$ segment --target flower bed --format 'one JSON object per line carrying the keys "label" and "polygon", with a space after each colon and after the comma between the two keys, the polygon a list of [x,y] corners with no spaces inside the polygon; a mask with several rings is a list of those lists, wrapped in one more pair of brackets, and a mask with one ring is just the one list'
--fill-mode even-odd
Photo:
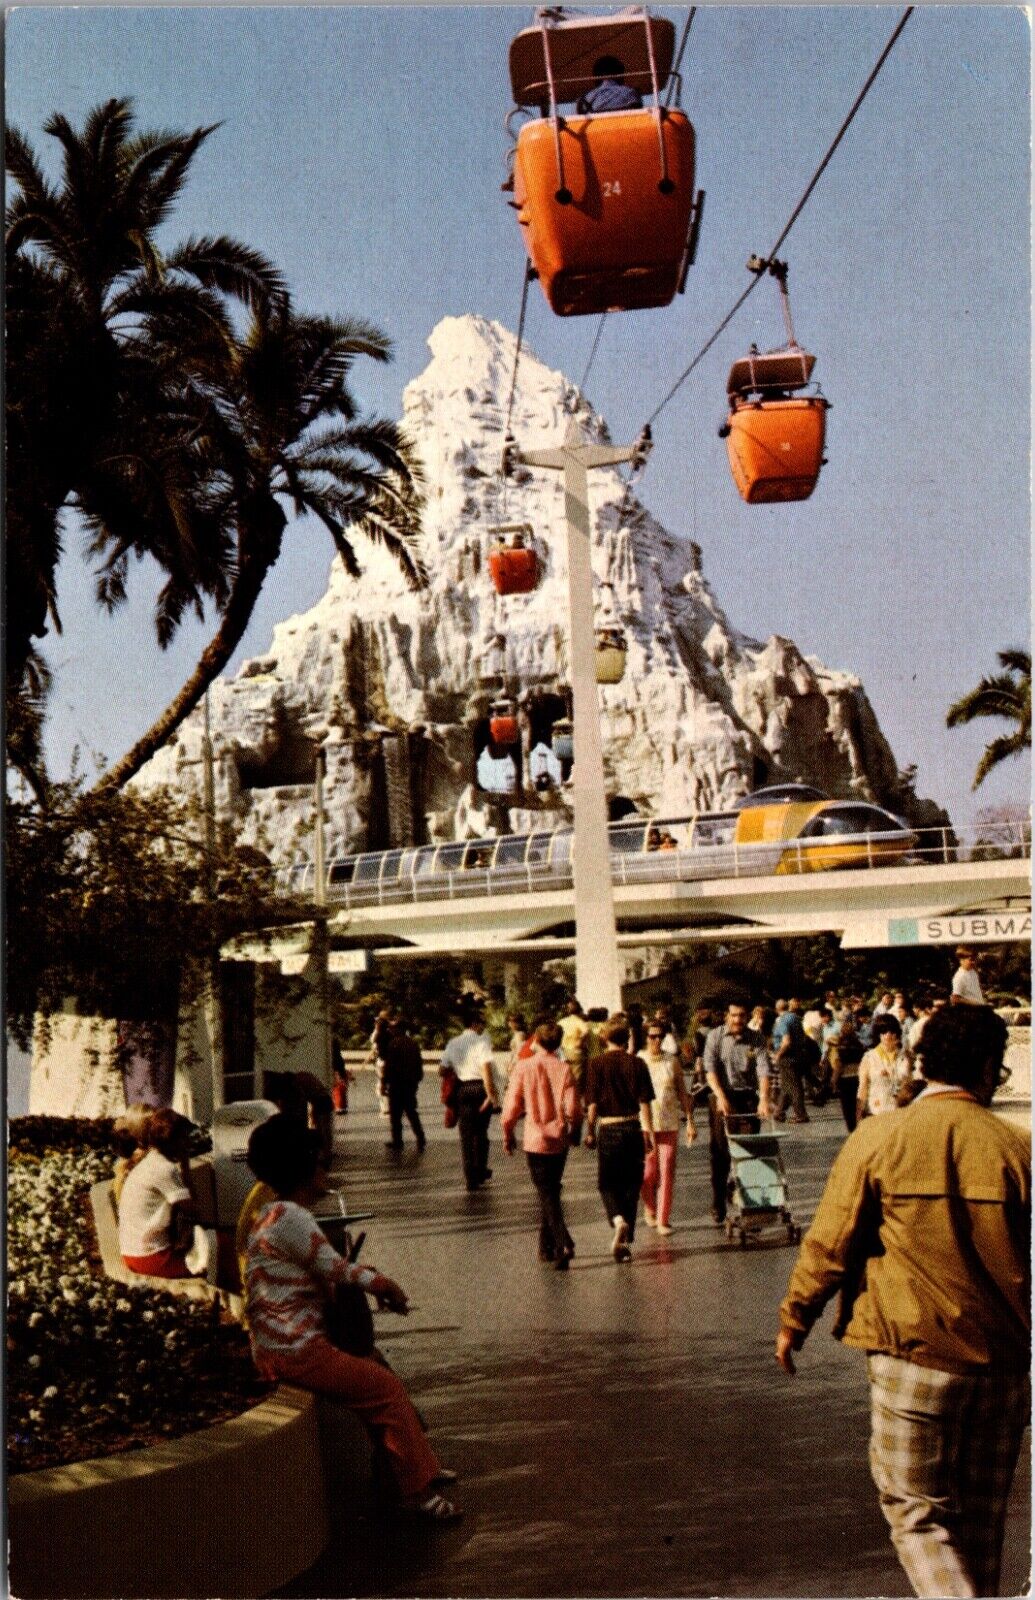
{"label": "flower bed", "polygon": [[8,1464],[12,1474],[135,1449],[225,1420],[258,1403],[270,1390],[255,1374],[243,1329],[223,1317],[217,1305],[116,1282],[100,1275],[88,1198],[89,1186],[112,1176],[110,1121],[28,1117],[11,1120],[8,1179],[8,1292],[7,1353]]}

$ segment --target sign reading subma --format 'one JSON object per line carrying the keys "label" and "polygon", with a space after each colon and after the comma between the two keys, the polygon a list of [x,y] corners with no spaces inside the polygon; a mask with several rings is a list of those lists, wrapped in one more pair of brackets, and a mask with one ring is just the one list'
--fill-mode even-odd
{"label": "sign reading subma", "polygon": [[1031,941],[1031,913],[1029,908],[1017,910],[917,918],[902,918],[861,920],[847,927],[842,939],[842,948],[860,948],[914,945],[953,945],[959,943],[981,943]]}

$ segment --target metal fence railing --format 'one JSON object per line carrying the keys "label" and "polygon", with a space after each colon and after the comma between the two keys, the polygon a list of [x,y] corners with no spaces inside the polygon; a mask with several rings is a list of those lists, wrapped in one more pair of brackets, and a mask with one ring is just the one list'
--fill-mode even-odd
{"label": "metal fence railing", "polygon": [[[945,865],[1031,858],[1031,822],[1025,820],[959,829],[947,827],[916,830],[907,835],[886,832],[741,843],[731,840],[723,843],[632,852],[613,849],[611,855],[612,880],[616,887],[752,877],[784,876],[825,871],[909,867],[918,871]],[[572,887],[571,833],[558,831],[543,848],[541,858],[517,864],[456,866],[444,871],[423,871],[414,876],[398,876],[403,858],[415,852],[386,851],[375,876],[376,858],[365,857],[362,880],[346,881],[352,857],[328,862],[327,903],[346,908],[529,894]],[[277,879],[282,892],[311,900],[315,890],[315,868],[310,862],[282,870]]]}

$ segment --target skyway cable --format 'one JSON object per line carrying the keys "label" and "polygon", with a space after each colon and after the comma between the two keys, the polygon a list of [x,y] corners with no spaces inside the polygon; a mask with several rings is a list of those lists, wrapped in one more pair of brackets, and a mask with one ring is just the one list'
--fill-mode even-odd
{"label": "skyway cable", "polygon": [[[786,239],[813,192],[818,182],[852,123],[914,10],[911,4],[905,10],[835,137],[765,260],[765,266],[770,263]],[[754,290],[763,274],[759,271],[751,280],[729,311],[668,392],[648,419],[648,426],[654,422],[727,327]]]}
{"label": "skyway cable", "polygon": [[601,314],[596,331],[588,361],[579,385],[580,392],[584,392],[597,351],[606,318],[608,314],[606,311]]}
{"label": "skyway cable", "polygon": [[507,458],[507,444],[510,439],[510,433],[518,370],[523,338],[529,288],[532,277],[531,262],[526,263],[522,292],[514,361],[504,431],[504,457],[501,469],[506,476]]}
{"label": "skyway cable", "polygon": [[670,71],[668,91],[666,99],[666,105],[671,105],[676,83],[678,79],[682,59],[692,25],[696,14],[697,6],[693,5],[690,9],[674,62]]}

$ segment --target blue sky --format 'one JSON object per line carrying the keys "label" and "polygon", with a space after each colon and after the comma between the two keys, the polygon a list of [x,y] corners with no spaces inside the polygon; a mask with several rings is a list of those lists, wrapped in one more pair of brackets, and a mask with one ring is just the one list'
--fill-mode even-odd
{"label": "blue sky", "polygon": [[[780,632],[827,663],[859,673],[901,765],[919,764],[919,790],[943,802],[962,824],[978,805],[1028,798],[1030,765],[1017,759],[970,795],[971,773],[995,723],[947,733],[944,708],[994,666],[996,650],[1028,639],[1030,534],[1029,31],[1021,10],[997,6],[919,7],[785,247],[797,330],[830,402],[827,466],[812,500],[793,507],[745,507],[734,491],[719,437],[728,364],[755,338],[764,348],[783,339],[776,289],[766,282],[662,415],[640,496],[662,522],[702,544],[705,571],[734,624],[761,638]],[[339,7],[318,9],[31,7],[7,14],[7,114],[45,150],[42,122],[57,108],[76,122],[108,96],[133,94],[143,126],[223,125],[203,149],[168,236],[225,230],[273,256],[305,309],[365,315],[396,341],[392,367],[358,372],[356,388],[366,405],[397,417],[404,384],[427,364],[426,336],[441,316],[472,311],[516,325],[524,255],[503,195],[508,39],[532,14],[527,7]],[[631,438],[744,287],[748,254],[768,251],[894,26],[898,7],[718,6],[698,10],[684,67],[684,106],[695,126],[707,214],[686,294],[666,309],[609,317],[587,390],[618,438]],[[74,525],[59,580],[65,632],[46,647],[56,675],[48,745],[55,775],[66,771],[74,743],[114,760],[186,677],[213,623],[186,625],[173,649],[160,654],[149,629],[153,574],[134,572],[131,604],[114,620],[97,614]],[[324,589],[332,551],[320,530],[297,526],[265,590],[241,654],[261,653],[275,621],[312,603]],[[556,319],[534,288],[525,337],[539,356],[579,380],[597,319]]]}

